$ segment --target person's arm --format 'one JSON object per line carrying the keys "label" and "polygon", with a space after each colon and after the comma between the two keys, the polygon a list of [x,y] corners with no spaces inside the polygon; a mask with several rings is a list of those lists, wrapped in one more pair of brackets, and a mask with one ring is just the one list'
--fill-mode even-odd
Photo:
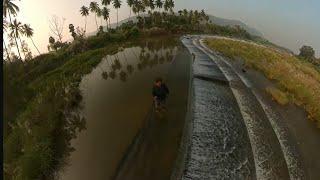
{"label": "person's arm", "polygon": [[155,100],[157,97],[154,86],[152,90],[152,95]]}

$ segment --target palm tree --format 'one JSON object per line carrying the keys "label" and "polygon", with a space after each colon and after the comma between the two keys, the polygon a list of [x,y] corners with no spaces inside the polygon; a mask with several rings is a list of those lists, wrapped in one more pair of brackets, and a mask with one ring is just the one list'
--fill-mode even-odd
{"label": "palm tree", "polygon": [[151,12],[155,9],[155,5],[154,0],[149,0],[149,6],[151,10]]}
{"label": "palm tree", "polygon": [[[10,34],[11,37],[14,37],[18,52],[20,59],[22,59],[21,56],[18,43],[17,42],[17,38],[21,37],[20,36],[21,33],[22,35],[23,31],[22,27],[21,22],[19,22],[15,19],[12,24],[9,25],[11,31]],[[21,44],[21,39],[19,39],[20,41]]]}
{"label": "palm tree", "polygon": [[187,9],[183,9],[183,14],[186,18],[188,16],[188,12]]}
{"label": "palm tree", "polygon": [[102,5],[105,5],[106,6],[111,4],[111,0],[103,0],[101,1]]}
{"label": "palm tree", "polygon": [[159,12],[162,7],[163,7],[163,3],[162,0],[156,0],[155,4],[157,8],[158,6],[159,10]]}
{"label": "palm tree", "polygon": [[115,9],[116,7],[117,13],[117,28],[118,26],[118,10],[121,6],[121,0],[113,0],[113,5]]}
{"label": "palm tree", "polygon": [[107,24],[107,30],[108,28],[108,22],[110,11],[107,7],[103,7],[102,12],[103,19],[106,20]]}
{"label": "palm tree", "polygon": [[29,26],[31,25],[25,24],[22,26],[24,33],[25,36],[26,34],[26,37],[30,38],[34,46],[37,50],[40,56],[40,54],[41,54],[39,50],[35,44],[32,38],[33,34],[34,34],[33,29]]}
{"label": "palm tree", "polygon": [[[102,5],[103,5],[107,7],[108,5],[110,5],[112,0],[102,0],[101,4],[102,3]],[[109,19],[109,28],[111,28],[110,15],[108,16],[108,19]],[[108,25],[108,22],[107,22],[107,25]],[[109,11],[110,12],[110,11]],[[110,14],[110,13],[109,13]]]}
{"label": "palm tree", "polygon": [[85,17],[85,33],[86,31],[87,17],[89,14],[89,8],[85,6],[82,6],[80,10],[81,15]]}
{"label": "palm tree", "polygon": [[96,17],[97,17],[96,11],[97,13],[97,8],[98,10],[99,6],[97,2],[90,2],[89,8],[90,6],[90,11],[93,13],[95,13],[95,20],[97,28],[98,30],[98,26],[97,19]]}
{"label": "palm tree", "polygon": [[175,5],[173,0],[168,0],[169,10],[170,8],[171,13],[173,13],[173,9]]}
{"label": "palm tree", "polygon": [[10,20],[10,24],[11,22],[12,24],[11,15],[16,16],[17,14],[18,11],[19,13],[19,7],[12,2],[15,0],[3,0],[3,15],[6,19],[7,15],[9,15]]}
{"label": "palm tree", "polygon": [[131,16],[132,7],[134,4],[134,0],[127,0],[127,3],[130,8],[130,11],[129,20]]}
{"label": "palm tree", "polygon": [[164,5],[164,10],[167,12],[168,11],[170,7],[169,0],[165,0],[164,4],[163,7]]}
{"label": "palm tree", "polygon": [[100,18],[100,26],[102,26],[102,18],[101,20],[102,15],[102,11],[99,6],[96,11],[97,17]]}
{"label": "palm tree", "polygon": [[[3,21],[3,28],[4,32],[7,32],[8,24],[8,23],[4,18]],[[4,39],[3,42],[4,46],[7,56],[7,57],[10,62],[10,58],[8,50]]]}
{"label": "palm tree", "polygon": [[[19,11],[19,7],[12,2],[15,0],[3,0],[3,15],[5,19],[8,15],[9,16],[10,24],[10,28],[11,30],[12,18],[11,20],[11,15],[16,16]],[[15,41],[18,52],[20,58],[21,60],[21,55],[19,49],[19,47],[15,36],[14,39],[15,37]]]}

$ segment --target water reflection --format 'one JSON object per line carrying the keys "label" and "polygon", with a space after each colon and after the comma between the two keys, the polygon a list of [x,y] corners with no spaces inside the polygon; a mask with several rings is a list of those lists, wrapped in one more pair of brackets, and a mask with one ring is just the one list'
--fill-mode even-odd
{"label": "water reflection", "polygon": [[[119,52],[113,55],[108,55],[102,60],[106,62],[103,72],[101,74],[102,78],[106,80],[113,80],[117,79],[125,83],[129,78],[129,76],[133,74],[135,70],[142,71],[148,68],[152,68],[160,64],[169,63],[173,60],[174,56],[178,49],[177,47],[163,46],[163,43],[155,43],[145,42],[143,46],[137,46],[125,49],[122,47],[119,48]],[[128,60],[128,57],[136,57],[133,59]]]}
{"label": "water reflection", "polygon": [[[98,66],[89,74],[82,78],[80,86],[82,96],[83,110],[75,114],[70,123],[78,127],[70,130],[71,135],[74,139],[71,142],[74,151],[70,153],[69,165],[61,173],[60,179],[110,179],[114,172],[124,152],[141,126],[143,120],[152,103],[152,99],[150,93],[154,78],[160,76],[165,78],[171,66],[171,62],[179,50],[177,40],[153,40],[129,42],[112,54],[107,55],[103,58]],[[86,128],[88,129],[79,133],[79,131]],[[81,113],[83,117],[75,115]]]}

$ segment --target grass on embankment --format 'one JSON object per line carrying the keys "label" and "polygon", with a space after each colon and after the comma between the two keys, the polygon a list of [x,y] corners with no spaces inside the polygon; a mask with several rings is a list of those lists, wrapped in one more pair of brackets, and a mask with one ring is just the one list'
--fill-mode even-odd
{"label": "grass on embankment", "polygon": [[276,102],[282,105],[285,105],[289,103],[289,99],[287,94],[286,93],[282,91],[277,88],[271,87],[273,88],[269,87],[267,88],[266,89],[267,93],[269,93],[273,98]]}
{"label": "grass on embankment", "polygon": [[207,39],[206,44],[211,48],[219,52],[232,59],[239,58],[243,59],[248,67],[254,68],[264,73],[267,78],[276,81],[279,89],[272,89],[267,90],[273,97],[278,102],[281,104],[287,104],[287,99],[301,106],[309,113],[310,119],[316,120],[319,128],[320,126],[320,73],[312,64],[302,61],[296,57],[284,52],[277,51],[277,50],[244,42],[242,42],[226,39]]}

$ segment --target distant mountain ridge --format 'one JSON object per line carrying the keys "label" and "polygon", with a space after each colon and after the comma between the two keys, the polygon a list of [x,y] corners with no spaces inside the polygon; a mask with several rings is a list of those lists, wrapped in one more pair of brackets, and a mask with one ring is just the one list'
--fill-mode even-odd
{"label": "distant mountain ridge", "polygon": [[209,15],[209,21],[210,19],[212,23],[215,24],[222,26],[234,26],[238,25],[242,28],[244,29],[249,33],[254,36],[258,36],[263,37],[263,34],[254,28],[247,25],[241,21],[239,20],[227,19],[218,17],[211,15]]}
{"label": "distant mountain ridge", "polygon": [[[254,36],[258,36],[263,37],[263,34],[254,28],[251,27],[239,20],[227,19],[219,17],[213,16],[214,15],[209,15],[209,21],[210,21],[214,24],[222,26],[234,26],[238,25],[249,33]],[[138,21],[137,16],[133,16],[120,21],[119,20],[119,25],[120,25],[127,22],[131,20],[134,22],[136,22]],[[97,31],[95,31],[87,34],[90,35],[88,36],[95,35]],[[110,25],[112,26],[110,27],[115,28],[117,25],[117,23],[114,23]],[[104,30],[108,29],[106,28],[108,27],[104,26]],[[143,15],[141,16],[145,16],[147,15]]]}

